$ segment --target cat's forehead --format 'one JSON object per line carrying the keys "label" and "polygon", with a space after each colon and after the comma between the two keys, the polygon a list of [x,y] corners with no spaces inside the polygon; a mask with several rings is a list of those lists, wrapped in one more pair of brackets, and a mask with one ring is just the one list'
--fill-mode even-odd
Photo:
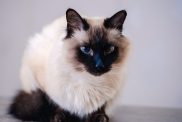
{"label": "cat's forehead", "polygon": [[93,17],[91,18],[85,18],[86,22],[92,27],[99,27],[103,26],[104,21],[105,19],[101,17]]}
{"label": "cat's forehead", "polygon": [[92,43],[90,44],[95,43],[101,41],[111,43],[116,42],[117,38],[121,36],[121,34],[118,30],[114,29],[106,29],[104,26],[104,19],[100,18],[95,18],[97,19],[86,19],[86,20],[89,25],[89,29],[85,31],[86,30],[79,30],[75,31],[74,35],[73,37],[80,43]]}

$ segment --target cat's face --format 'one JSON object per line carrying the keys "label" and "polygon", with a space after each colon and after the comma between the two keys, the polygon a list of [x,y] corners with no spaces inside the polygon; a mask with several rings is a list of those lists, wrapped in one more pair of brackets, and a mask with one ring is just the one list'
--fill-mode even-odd
{"label": "cat's face", "polygon": [[72,9],[68,9],[66,13],[67,25],[67,34],[65,38],[65,42],[66,40],[68,44],[69,42],[70,47],[68,51],[69,52],[73,53],[70,59],[70,56],[68,56],[73,64],[76,70],[81,72],[84,71],[91,73],[93,75],[98,76],[110,71],[114,66],[118,68],[122,63],[126,55],[128,47],[128,43],[126,39],[122,34],[122,29],[124,21],[126,17],[126,11],[121,11],[112,16],[112,17],[104,19],[90,19],[82,18],[76,11]]}

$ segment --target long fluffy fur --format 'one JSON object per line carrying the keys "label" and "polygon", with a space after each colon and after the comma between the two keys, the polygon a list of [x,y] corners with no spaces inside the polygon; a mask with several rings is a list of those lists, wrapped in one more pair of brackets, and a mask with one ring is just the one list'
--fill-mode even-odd
{"label": "long fluffy fur", "polygon": [[[107,103],[112,101],[116,97],[120,90],[122,86],[123,82],[124,65],[124,61],[114,64],[111,71],[104,74],[100,76],[96,76],[92,75],[84,70],[84,66],[74,60],[74,51],[73,47],[78,43],[82,43],[82,41],[88,38],[84,30],[76,31],[73,39],[68,40],[70,41],[65,40],[66,32],[66,17],[64,16],[55,21],[51,24],[44,28],[42,32],[38,34],[29,40],[28,46],[26,48],[22,62],[21,72],[20,75],[22,83],[23,89],[25,92],[30,93],[39,89],[46,93],[57,105],[64,109],[81,117],[82,117],[97,110],[100,107]],[[96,19],[87,19],[87,21],[90,25],[94,25],[94,27],[101,26],[104,20],[101,17]],[[128,43],[127,39],[123,36],[122,41],[127,54],[128,47]],[[109,38],[112,38],[113,34],[116,36],[120,34],[117,30],[112,29],[109,33],[111,33]],[[82,69],[82,72],[78,72],[74,69]]]}

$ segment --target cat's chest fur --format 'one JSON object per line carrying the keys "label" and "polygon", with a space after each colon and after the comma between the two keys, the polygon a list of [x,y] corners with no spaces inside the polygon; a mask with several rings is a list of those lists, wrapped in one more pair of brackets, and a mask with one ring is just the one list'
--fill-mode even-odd
{"label": "cat's chest fur", "polygon": [[118,92],[121,84],[118,81],[118,77],[114,76],[111,77],[108,75],[98,78],[94,78],[93,76],[89,75],[81,74],[77,75],[76,73],[74,74],[68,74],[62,73],[64,74],[59,74],[60,80],[58,77],[59,81],[54,79],[54,83],[47,82],[46,86],[46,90],[49,96],[62,108],[80,116],[84,116],[95,111],[102,106],[112,99]]}

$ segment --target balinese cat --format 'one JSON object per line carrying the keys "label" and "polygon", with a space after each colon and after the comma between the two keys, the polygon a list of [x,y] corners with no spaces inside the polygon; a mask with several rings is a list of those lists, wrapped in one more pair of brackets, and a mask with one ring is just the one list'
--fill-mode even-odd
{"label": "balinese cat", "polygon": [[127,15],[125,10],[120,11],[108,18],[96,17],[89,18],[81,17],[74,9],[68,9],[65,16],[58,19],[51,24],[45,27],[41,33],[37,34],[29,40],[28,46],[26,48],[22,62],[21,72],[20,74],[22,82],[22,90],[17,94],[9,108],[9,113],[15,117],[22,120],[29,121],[54,122],[109,122],[109,118],[104,109],[108,107],[113,100],[118,94],[121,88],[123,82],[122,78],[123,78],[124,65],[129,46],[129,43],[125,36],[122,34],[123,24]]}

